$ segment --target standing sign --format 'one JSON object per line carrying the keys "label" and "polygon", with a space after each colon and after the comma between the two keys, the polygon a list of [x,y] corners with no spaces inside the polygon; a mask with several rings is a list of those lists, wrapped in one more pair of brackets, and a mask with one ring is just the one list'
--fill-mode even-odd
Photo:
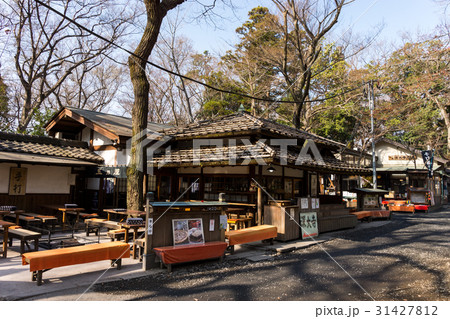
{"label": "standing sign", "polygon": [[317,213],[315,212],[311,212],[307,213],[300,213],[300,223],[302,235],[302,239],[305,239],[310,237],[314,237],[318,236],[318,232]]}
{"label": "standing sign", "polygon": [[11,167],[10,172],[9,194],[10,195],[25,195],[26,189],[27,172],[27,168],[23,168]]}

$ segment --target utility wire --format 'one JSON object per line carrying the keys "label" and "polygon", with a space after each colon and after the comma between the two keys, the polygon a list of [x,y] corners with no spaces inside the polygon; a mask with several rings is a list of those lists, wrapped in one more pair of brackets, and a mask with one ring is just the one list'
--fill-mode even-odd
{"label": "utility wire", "polygon": [[[149,61],[144,59],[133,52],[121,46],[91,30],[85,27],[69,17],[48,5],[39,0],[36,0],[36,2],[44,7],[60,16],[76,26],[81,29],[113,46],[122,50],[136,58],[156,68],[172,75],[177,76],[186,80],[196,83],[212,90],[224,93],[236,95],[255,100],[267,102],[277,103],[294,104],[299,102],[293,101],[275,100],[256,97],[241,93],[218,88],[200,81],[169,70],[161,66]],[[304,101],[307,102],[320,102],[328,100],[355,90],[359,88],[359,87],[353,89],[331,96],[324,98]]]}

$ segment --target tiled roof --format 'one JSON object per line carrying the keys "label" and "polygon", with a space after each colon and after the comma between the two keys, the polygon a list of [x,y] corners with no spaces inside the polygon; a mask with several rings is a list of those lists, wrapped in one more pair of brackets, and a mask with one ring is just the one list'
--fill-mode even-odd
{"label": "tiled roof", "polygon": [[[132,118],[127,117],[99,112],[83,109],[69,107],[65,107],[65,108],[59,111],[46,125],[46,127],[51,123],[53,119],[66,109],[80,116],[105,129],[118,136],[131,137],[132,135]],[[157,132],[166,129],[173,127],[171,125],[155,123],[150,122],[147,127],[149,131],[153,132]]]}
{"label": "tiled roof", "polygon": [[[170,167],[189,166],[218,165],[239,165],[243,163],[248,164],[261,164],[261,162],[270,163],[268,162],[282,163],[281,152],[279,147],[269,146],[259,141],[254,144],[244,145],[237,145],[221,147],[207,147],[196,150],[192,149],[173,150],[169,153],[165,154],[155,154],[152,160],[148,162],[148,166],[166,166]],[[353,165],[350,165],[337,159],[331,154],[327,156],[322,156],[323,161],[319,161],[312,157],[300,157],[300,148],[290,147],[287,153],[287,164],[292,165],[296,165],[300,168],[312,168],[333,171],[357,173],[369,173],[370,170]]]}
{"label": "tiled roof", "polygon": [[46,137],[15,134],[0,132],[0,152],[6,152],[27,154],[42,155],[62,158],[66,158],[85,161],[96,163],[103,163],[103,158],[95,153],[90,151],[86,142],[75,141],[69,140]]}
{"label": "tiled roof", "polygon": [[344,144],[301,130],[290,127],[286,125],[280,124],[270,120],[256,117],[244,112],[240,113],[236,113],[211,120],[201,121],[196,123],[192,123],[186,126],[167,129],[161,132],[177,139],[183,139],[201,137],[218,137],[242,133],[246,133],[254,131],[261,131],[266,133],[270,133],[284,137],[290,138],[311,139],[317,143],[340,148],[345,147]]}

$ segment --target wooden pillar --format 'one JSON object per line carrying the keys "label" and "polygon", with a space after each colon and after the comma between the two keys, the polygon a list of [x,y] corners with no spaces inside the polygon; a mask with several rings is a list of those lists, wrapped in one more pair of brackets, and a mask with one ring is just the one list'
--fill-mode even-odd
{"label": "wooden pillar", "polygon": [[262,191],[261,187],[258,187],[257,190],[257,225],[262,225],[262,216],[263,206]]}

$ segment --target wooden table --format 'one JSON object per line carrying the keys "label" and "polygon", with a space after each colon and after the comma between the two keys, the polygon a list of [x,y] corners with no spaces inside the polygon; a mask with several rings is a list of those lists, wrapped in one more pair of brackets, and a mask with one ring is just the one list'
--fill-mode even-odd
{"label": "wooden table", "polygon": [[124,240],[127,244],[129,240],[129,230],[132,229],[133,231],[133,259],[136,259],[136,251],[137,249],[135,241],[136,242],[138,229],[144,227],[145,229],[145,224],[134,224],[130,225],[125,223],[119,223],[125,230]]}
{"label": "wooden table", "polygon": [[49,209],[62,213],[62,221],[63,229],[67,222],[67,213],[73,213],[76,215],[76,219],[74,225],[79,222],[79,214],[84,211],[84,208],[77,208],[79,207],[73,208],[68,208],[62,207],[59,205],[44,205],[43,208]]}
{"label": "wooden table", "polygon": [[230,225],[230,224],[235,225],[235,230],[239,229],[243,229],[247,227],[250,227],[251,225],[252,218],[229,218],[227,221],[227,231],[229,231]]}
{"label": "wooden table", "polygon": [[0,210],[0,216],[1,216],[3,220],[3,218],[5,215],[14,214],[16,215],[16,225],[19,225],[19,217],[20,215],[25,213],[25,211],[23,210],[7,211],[2,210],[1,212]]}
{"label": "wooden table", "polygon": [[108,213],[107,218],[108,222],[110,220],[110,216],[111,214],[115,214],[125,216],[127,216],[127,218],[134,217],[140,217],[145,218],[145,212],[136,210],[121,210],[117,211],[113,209],[104,209],[103,212]]}
{"label": "wooden table", "polygon": [[3,228],[3,249],[1,253],[3,255],[3,259],[7,257],[8,237],[8,228],[15,225],[14,223],[8,222],[1,220],[0,221],[0,226],[4,227]]}

